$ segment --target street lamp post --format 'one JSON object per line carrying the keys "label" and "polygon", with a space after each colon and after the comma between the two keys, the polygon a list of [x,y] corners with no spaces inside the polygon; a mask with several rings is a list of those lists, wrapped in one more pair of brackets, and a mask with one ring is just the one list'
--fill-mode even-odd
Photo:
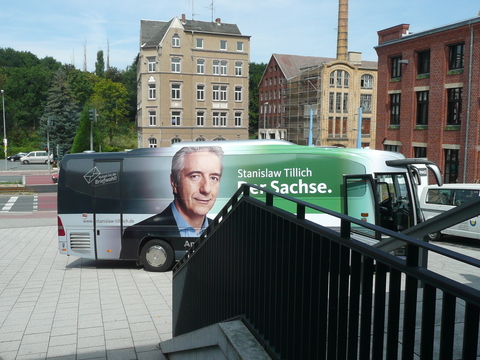
{"label": "street lamp post", "polygon": [[5,111],[4,92],[3,88],[1,91],[2,99],[3,118],[4,137],[3,144],[4,142],[4,148],[5,166],[5,170],[7,170],[7,143],[6,130]]}

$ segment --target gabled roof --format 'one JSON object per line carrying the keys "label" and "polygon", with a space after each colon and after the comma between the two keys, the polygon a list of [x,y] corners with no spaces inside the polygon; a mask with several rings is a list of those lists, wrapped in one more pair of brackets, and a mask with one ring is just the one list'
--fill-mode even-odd
{"label": "gabled roof", "polygon": [[273,54],[272,57],[274,57],[277,63],[280,68],[286,79],[289,79],[293,77],[298,75],[301,71],[305,70],[310,67],[313,67],[336,60],[333,58],[320,57],[306,56],[291,55],[279,54]]}
{"label": "gabled roof", "polygon": [[[167,31],[175,20],[179,21],[177,17],[169,21],[141,20],[140,35],[140,47],[145,48],[156,47],[161,43]],[[181,22],[184,31],[192,32],[205,33],[224,35],[233,35],[240,36],[242,35],[236,24],[231,24],[216,22],[210,22],[191,20],[185,20],[185,22]]]}

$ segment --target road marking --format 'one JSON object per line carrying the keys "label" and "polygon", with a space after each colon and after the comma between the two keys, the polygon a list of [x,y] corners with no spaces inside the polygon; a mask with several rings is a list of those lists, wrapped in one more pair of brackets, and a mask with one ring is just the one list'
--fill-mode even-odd
{"label": "road marking", "polygon": [[37,211],[38,209],[38,195],[35,195],[33,201],[33,211]]}
{"label": "road marking", "polygon": [[6,212],[10,211],[16,201],[17,201],[18,197],[10,197],[10,198],[4,206],[1,211],[2,212]]}

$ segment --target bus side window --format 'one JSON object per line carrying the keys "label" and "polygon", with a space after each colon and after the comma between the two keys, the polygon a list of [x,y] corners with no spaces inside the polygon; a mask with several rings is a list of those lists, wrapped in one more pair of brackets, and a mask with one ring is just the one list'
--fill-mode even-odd
{"label": "bus side window", "polygon": [[475,198],[479,198],[478,197],[479,190],[456,190],[454,193],[454,205],[457,206],[461,205],[466,202],[470,201]]}

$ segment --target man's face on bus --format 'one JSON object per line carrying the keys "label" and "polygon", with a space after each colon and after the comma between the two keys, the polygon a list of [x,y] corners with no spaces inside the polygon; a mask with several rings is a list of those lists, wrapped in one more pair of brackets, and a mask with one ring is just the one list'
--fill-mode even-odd
{"label": "man's face on bus", "polygon": [[179,184],[175,185],[172,178],[171,182],[175,198],[175,203],[178,210],[187,222],[202,221],[215,203],[219,190],[221,174],[221,165],[220,160],[216,154],[209,152],[193,152],[185,155],[184,162],[184,167],[180,174]]}

